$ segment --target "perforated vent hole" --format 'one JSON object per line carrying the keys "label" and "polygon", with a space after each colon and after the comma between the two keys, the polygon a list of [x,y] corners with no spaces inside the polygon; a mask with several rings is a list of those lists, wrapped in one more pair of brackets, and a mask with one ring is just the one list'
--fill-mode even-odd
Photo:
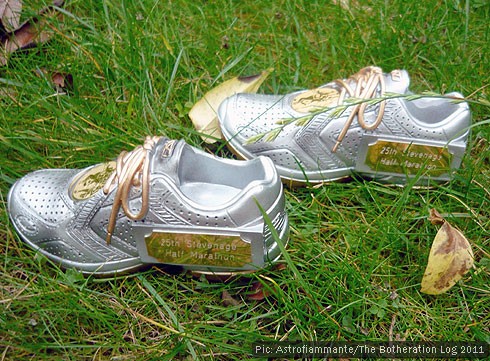
{"label": "perforated vent hole", "polygon": [[296,169],[298,168],[297,162],[293,156],[287,152],[275,152],[273,153],[269,153],[268,156],[272,159],[275,164],[289,168]]}
{"label": "perforated vent hole", "polygon": [[77,249],[59,241],[53,243],[48,243],[44,248],[45,251],[51,254],[67,260],[75,261],[79,261],[84,258],[84,254]]}
{"label": "perforated vent hole", "polygon": [[59,193],[64,185],[66,174],[55,172],[44,172],[32,174],[24,178],[18,189],[18,194],[21,200],[46,221],[52,223],[57,223],[64,219],[67,213],[67,207]]}

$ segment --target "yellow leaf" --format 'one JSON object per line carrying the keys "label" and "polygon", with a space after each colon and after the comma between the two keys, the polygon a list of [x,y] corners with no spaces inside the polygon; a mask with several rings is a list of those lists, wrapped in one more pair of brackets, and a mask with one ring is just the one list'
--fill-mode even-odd
{"label": "yellow leaf", "polygon": [[217,110],[220,104],[227,98],[237,93],[256,93],[258,89],[263,82],[272,71],[272,68],[255,75],[244,77],[235,77],[226,81],[215,87],[205,94],[190,110],[189,115],[195,128],[200,132],[203,139],[208,143],[213,143],[222,136],[218,123]]}
{"label": "yellow leaf", "polygon": [[435,237],[430,252],[427,266],[421,284],[421,292],[428,294],[434,295],[443,293],[450,289],[459,280],[464,276],[473,265],[473,252],[468,241],[462,233],[451,225],[433,208],[429,220],[434,224],[442,224],[442,225]]}

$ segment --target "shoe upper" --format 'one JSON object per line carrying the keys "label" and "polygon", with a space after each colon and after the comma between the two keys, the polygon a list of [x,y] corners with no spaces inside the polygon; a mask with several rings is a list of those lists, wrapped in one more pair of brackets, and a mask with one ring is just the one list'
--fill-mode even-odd
{"label": "shoe upper", "polygon": [[[224,234],[258,229],[264,233],[264,221],[257,202],[267,211],[269,216],[278,223],[285,224],[284,201],[280,181],[271,160],[262,157],[250,162],[227,160],[215,157],[188,145],[183,141],[176,141],[163,138],[152,138],[148,147],[138,147],[138,153],[144,155],[141,162],[131,163],[130,159],[136,152],[125,153],[118,161],[100,164],[82,170],[54,169],[36,171],[25,176],[14,184],[9,193],[8,202],[10,217],[21,238],[34,248],[66,267],[73,267],[88,273],[110,274],[129,270],[142,265],[141,254],[142,239],[155,232]],[[269,245],[262,245],[262,258],[266,260],[267,254],[274,246],[269,239]],[[278,256],[275,248],[269,255],[272,259]],[[145,163],[148,168],[147,178],[143,176]],[[145,191],[144,181],[149,185],[147,195]]]}
{"label": "shoe upper", "polygon": [[[285,95],[237,94],[225,100],[221,105],[218,112],[222,132],[232,148],[245,158],[249,159],[259,155],[267,156],[272,159],[282,177],[289,179],[317,181],[330,180],[345,176],[358,167],[363,170],[364,157],[367,147],[366,142],[382,140],[443,147],[449,144],[453,146],[451,150],[451,168],[459,168],[466,143],[471,118],[468,104],[462,100],[462,95],[455,93],[448,94],[444,97],[416,96],[409,91],[410,78],[406,70],[396,70],[384,75],[379,68],[369,67],[348,79],[334,81],[316,89],[300,91]],[[442,173],[438,177],[445,178],[449,175]],[[270,140],[266,135],[274,133]],[[247,142],[255,138],[259,141]]]}

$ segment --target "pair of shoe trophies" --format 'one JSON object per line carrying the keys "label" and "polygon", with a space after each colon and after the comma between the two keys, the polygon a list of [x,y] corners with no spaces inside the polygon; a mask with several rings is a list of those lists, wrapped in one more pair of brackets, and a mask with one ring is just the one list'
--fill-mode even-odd
{"label": "pair of shoe trophies", "polygon": [[367,67],[347,79],[339,79],[312,90],[304,90],[285,95],[236,94],[226,99],[217,110],[221,130],[230,149],[244,160],[223,159],[208,154],[185,143],[161,137],[147,137],[144,144],[129,152],[122,152],[116,160],[79,170],[61,169],[40,170],[26,175],[11,187],[8,197],[9,214],[14,227],[24,242],[64,268],[74,268],[86,274],[105,276],[131,272],[151,264],[177,265],[194,272],[224,275],[256,271],[277,260],[289,236],[289,228],[282,182],[296,185],[322,183],[343,178],[355,173],[387,183],[402,184],[409,182],[447,181],[460,165],[465,151],[471,119],[469,107],[458,92],[439,97],[412,94],[409,90],[409,76],[405,70],[396,70],[386,74],[378,67]]}

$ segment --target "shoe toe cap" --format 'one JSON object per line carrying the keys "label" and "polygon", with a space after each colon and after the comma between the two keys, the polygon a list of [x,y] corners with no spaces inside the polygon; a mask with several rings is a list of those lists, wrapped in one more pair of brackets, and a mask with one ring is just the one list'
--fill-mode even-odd
{"label": "shoe toe cap", "polygon": [[71,205],[71,201],[67,195],[68,181],[73,176],[73,171],[63,170],[42,170],[28,174],[16,182],[12,187],[9,193],[8,201],[9,211],[12,219],[22,216],[21,219],[30,218],[32,222],[43,223],[50,225],[55,225],[60,223],[72,216]]}
{"label": "shoe toe cap", "polygon": [[31,173],[18,180],[11,188],[8,195],[8,210],[12,224],[20,236],[20,238],[32,248],[39,251],[50,259],[66,268],[75,268],[87,273],[108,274],[108,275],[142,266],[141,260],[137,256],[124,253],[113,247],[106,247],[105,242],[99,243],[93,239],[73,237],[67,230],[75,217],[73,201],[68,195],[69,185],[77,171],[52,169],[50,170],[42,170]]}

